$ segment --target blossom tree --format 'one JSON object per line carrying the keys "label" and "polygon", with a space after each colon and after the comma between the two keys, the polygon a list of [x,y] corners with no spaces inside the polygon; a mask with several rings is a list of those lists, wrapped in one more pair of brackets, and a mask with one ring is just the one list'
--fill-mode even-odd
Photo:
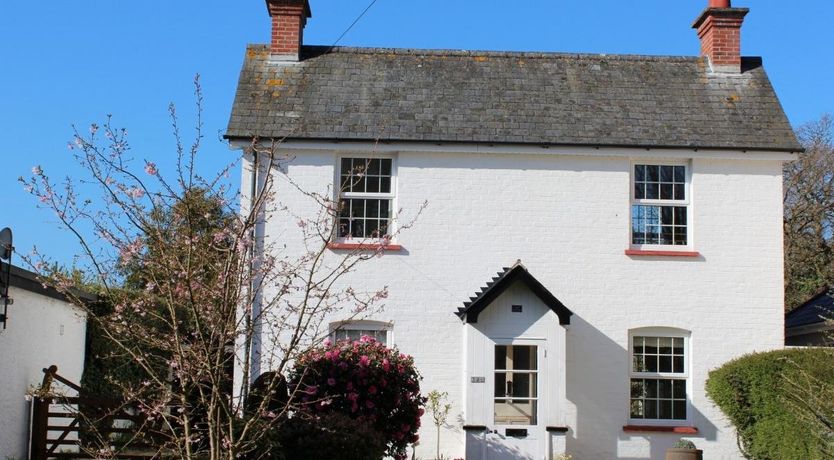
{"label": "blossom tree", "polygon": [[[360,292],[349,287],[344,277],[386,250],[385,243],[375,250],[362,249],[335,255],[327,249],[339,209],[331,191],[301,191],[318,209],[313,217],[298,219],[304,251],[295,255],[267,245],[257,228],[268,215],[292,212],[276,204],[274,193],[276,171],[288,158],[282,155],[280,140],[254,140],[248,148],[249,155],[257,155],[265,173],[245,203],[238,207],[240,194],[226,184],[231,165],[210,178],[197,174],[198,155],[203,139],[201,120],[202,100],[198,78],[195,82],[198,115],[192,143],[184,144],[173,105],[170,109],[175,144],[175,165],[168,174],[152,159],[138,160],[132,157],[127,131],[112,126],[110,116],[102,125],[92,124],[87,131],[76,130],[68,146],[72,158],[80,165],[87,176],[57,181],[39,166],[32,169],[32,177],[19,179],[42,207],[53,211],[61,227],[76,236],[80,249],[74,274],[46,268],[55,266],[35,249],[26,260],[44,279],[89,313],[89,318],[109,345],[107,357],[131,362],[136,379],[108,378],[122,399],[142,416],[134,439],[152,444],[160,455],[202,459],[271,458],[275,453],[263,448],[263,439],[285,419],[282,415],[292,410],[292,398],[276,409],[268,397],[243,411],[249,385],[231,386],[233,367],[243,383],[251,381],[263,364],[278,375],[286,374],[289,363],[323,340],[327,328],[320,327],[328,316],[338,314],[342,319],[366,315],[380,308],[387,291]],[[108,436],[101,435],[83,447],[99,458],[114,455],[119,449]],[[80,279],[102,299],[97,308],[75,295]],[[274,393],[281,384],[281,378],[268,381],[265,392]],[[259,355],[253,356],[254,342],[259,342]]]}

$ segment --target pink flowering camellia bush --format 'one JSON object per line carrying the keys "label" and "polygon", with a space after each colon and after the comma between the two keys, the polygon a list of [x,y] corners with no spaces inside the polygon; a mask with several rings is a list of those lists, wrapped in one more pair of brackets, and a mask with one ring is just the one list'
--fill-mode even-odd
{"label": "pink flowering camellia bush", "polygon": [[340,412],[360,422],[367,422],[387,440],[386,454],[397,459],[406,459],[406,446],[417,441],[425,399],[420,393],[419,381],[421,377],[415,367],[412,357],[387,347],[371,338],[366,336],[358,341],[325,342],[323,346],[311,349],[299,357],[290,375],[290,386],[294,397],[305,410],[315,414]]}

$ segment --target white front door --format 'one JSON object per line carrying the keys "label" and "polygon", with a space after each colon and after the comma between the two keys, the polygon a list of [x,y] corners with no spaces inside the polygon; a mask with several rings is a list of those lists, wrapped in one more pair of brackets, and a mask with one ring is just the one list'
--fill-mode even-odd
{"label": "white front door", "polygon": [[490,423],[486,437],[486,460],[517,460],[521,459],[538,460],[544,459],[546,436],[545,425],[542,415],[546,406],[546,394],[542,389],[546,387],[545,361],[546,357],[546,340],[537,340],[511,339],[493,341],[490,387],[489,418]]}

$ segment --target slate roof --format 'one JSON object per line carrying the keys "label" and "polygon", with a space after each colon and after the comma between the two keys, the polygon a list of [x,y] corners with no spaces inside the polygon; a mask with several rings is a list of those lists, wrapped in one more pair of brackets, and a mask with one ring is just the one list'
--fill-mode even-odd
{"label": "slate roof", "polygon": [[510,267],[505,267],[472,297],[468,302],[464,302],[464,307],[458,308],[457,315],[467,323],[476,323],[479,315],[484,310],[499,296],[517,281],[522,283],[529,289],[546,305],[559,316],[560,325],[570,325],[570,318],[573,313],[542,285],[536,278],[532,276],[520,260]]}
{"label": "slate roof", "polygon": [[831,289],[826,289],[785,315],[785,325],[786,329],[820,323],[830,320],[834,320],[834,299]]}
{"label": "slate roof", "polygon": [[797,151],[801,149],[758,58],[744,58],[742,74],[717,74],[709,71],[705,58],[506,52],[484,52],[303,46],[300,63],[271,60],[266,45],[249,45],[226,134],[226,138],[278,138],[332,140],[509,143],[544,145],[568,145],[714,148],[750,150]]}

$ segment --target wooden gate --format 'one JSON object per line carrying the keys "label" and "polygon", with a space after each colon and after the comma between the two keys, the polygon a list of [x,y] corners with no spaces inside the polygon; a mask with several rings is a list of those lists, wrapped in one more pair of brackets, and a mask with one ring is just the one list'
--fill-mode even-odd
{"label": "wooden gate", "polygon": [[[133,406],[123,401],[109,400],[81,397],[81,387],[57,374],[57,366],[52,366],[43,370],[44,374],[43,383],[32,399],[30,460],[99,458],[140,459],[158,458],[162,456],[158,449],[151,444],[136,437],[137,428],[147,422]],[[56,380],[80,395],[74,396],[57,396],[53,394],[52,384]],[[79,410],[83,405],[85,414]],[[101,449],[110,450],[106,454]]]}

